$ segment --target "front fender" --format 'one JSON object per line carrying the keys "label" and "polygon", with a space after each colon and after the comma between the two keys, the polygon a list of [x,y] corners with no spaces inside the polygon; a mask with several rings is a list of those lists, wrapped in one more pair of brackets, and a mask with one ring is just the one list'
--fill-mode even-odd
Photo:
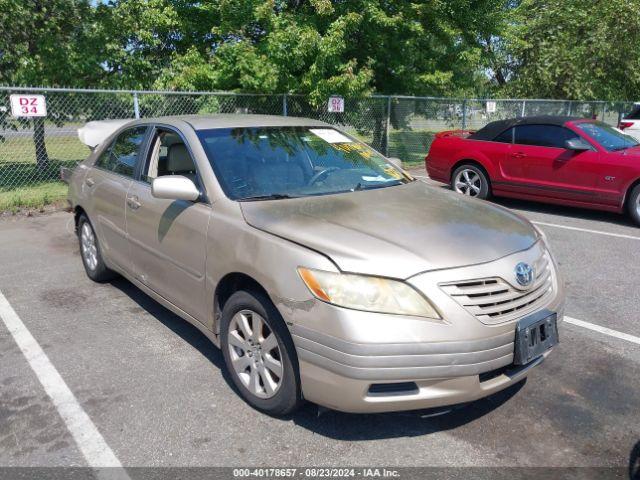
{"label": "front fender", "polygon": [[211,299],[207,325],[212,331],[216,332],[216,324],[214,298],[217,285],[228,273],[240,273],[251,277],[263,287],[278,310],[287,322],[292,318],[292,309],[307,308],[316,300],[300,278],[297,270],[299,266],[338,272],[336,265],[325,255],[290,241],[260,230],[246,223],[238,203],[226,200],[222,200],[213,204],[207,244],[207,279],[206,290],[207,298]]}

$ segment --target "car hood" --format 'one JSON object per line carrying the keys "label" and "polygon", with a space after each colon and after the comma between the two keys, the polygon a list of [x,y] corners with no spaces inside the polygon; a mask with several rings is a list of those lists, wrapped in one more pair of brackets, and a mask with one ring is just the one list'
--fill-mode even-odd
{"label": "car hood", "polygon": [[537,233],[528,221],[498,206],[416,181],[399,186],[329,195],[280,200],[242,202],[241,207],[247,223],[254,227],[313,249],[330,257],[342,271],[354,272],[399,278],[406,278],[425,271],[488,262],[530,247],[537,241]]}

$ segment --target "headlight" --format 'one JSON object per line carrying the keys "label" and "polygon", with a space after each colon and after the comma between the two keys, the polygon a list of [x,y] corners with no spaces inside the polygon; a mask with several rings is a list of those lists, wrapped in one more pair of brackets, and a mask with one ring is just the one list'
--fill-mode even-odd
{"label": "headlight", "polygon": [[391,314],[418,316],[439,319],[441,318],[428,301],[412,287],[405,283],[378,277],[350,274],[345,274],[316,270],[312,270],[300,267],[298,271],[305,284],[316,298],[335,305],[352,309]]}

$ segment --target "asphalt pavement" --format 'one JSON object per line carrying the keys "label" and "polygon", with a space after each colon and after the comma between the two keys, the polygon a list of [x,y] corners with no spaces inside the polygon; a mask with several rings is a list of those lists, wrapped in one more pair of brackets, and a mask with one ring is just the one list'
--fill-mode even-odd
{"label": "asphalt pavement", "polygon": [[[89,281],[83,270],[70,214],[61,212],[32,218],[11,217],[0,220],[0,292],[66,385],[116,459],[125,467],[162,466],[412,466],[627,467],[640,437],[640,343],[640,335],[638,279],[640,275],[640,231],[622,216],[508,200],[497,201],[534,221],[546,233],[567,283],[567,316],[607,330],[607,334],[565,321],[560,330],[561,344],[524,384],[437,417],[430,411],[359,415],[320,410],[310,403],[290,418],[276,419],[254,411],[235,394],[224,372],[221,353],[196,329],[167,310],[123,279],[100,285]],[[34,355],[23,352],[4,322],[0,322],[0,466],[86,466],[88,457],[52,399],[32,368]]]}

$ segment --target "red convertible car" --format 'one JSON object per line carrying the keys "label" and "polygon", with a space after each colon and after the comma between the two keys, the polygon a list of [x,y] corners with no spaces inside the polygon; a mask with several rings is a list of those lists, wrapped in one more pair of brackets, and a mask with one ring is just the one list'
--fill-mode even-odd
{"label": "red convertible car", "polygon": [[448,184],[459,193],[485,199],[492,195],[618,212],[626,212],[640,225],[640,144],[636,139],[611,126],[597,120],[550,116],[540,116],[494,121],[477,131],[446,131],[437,134],[425,159],[427,172],[432,179]]}

